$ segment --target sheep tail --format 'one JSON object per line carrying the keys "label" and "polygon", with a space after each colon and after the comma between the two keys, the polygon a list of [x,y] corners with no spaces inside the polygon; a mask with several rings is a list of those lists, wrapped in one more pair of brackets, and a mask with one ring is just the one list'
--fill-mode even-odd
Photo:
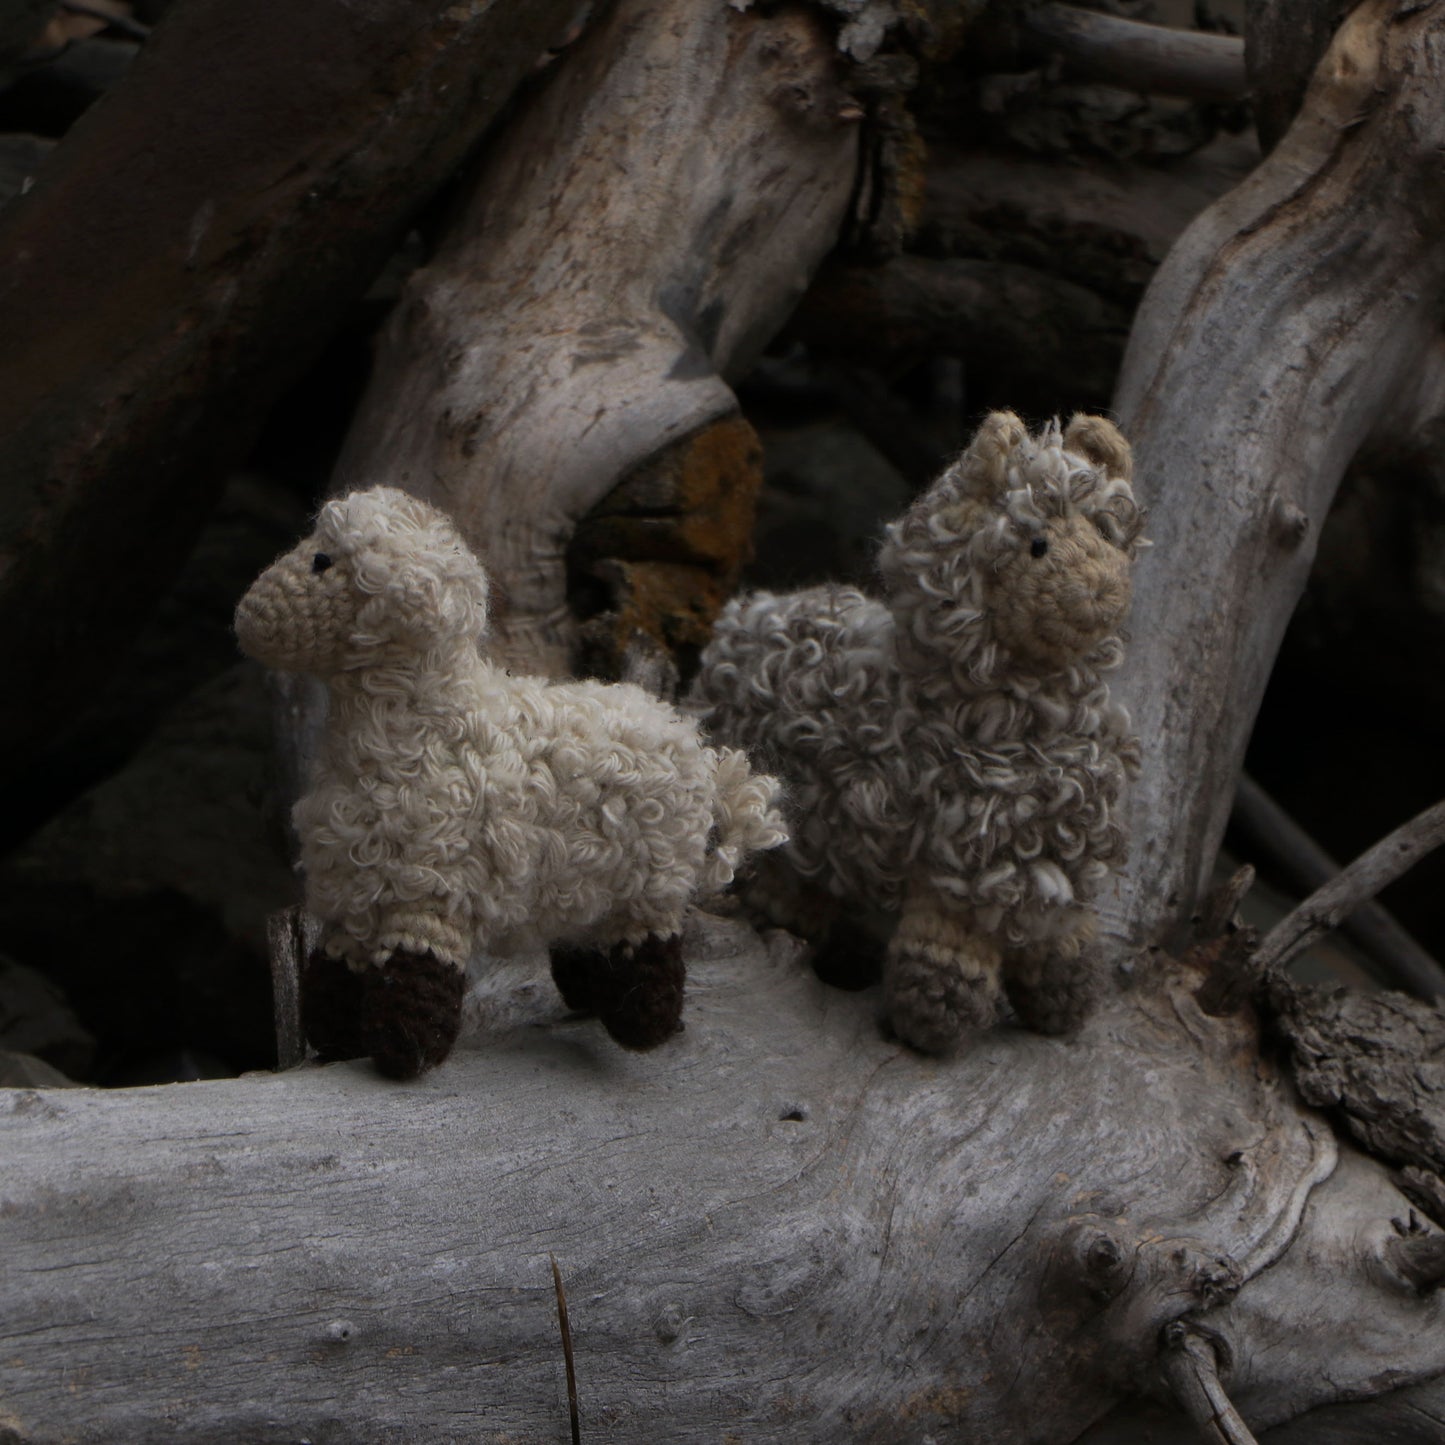
{"label": "sheep tail", "polygon": [[772,776],[752,772],[746,753],[740,750],[724,747],[716,749],[717,763],[714,782],[714,837],[699,876],[699,891],[703,896],[723,890],[731,881],[749,853],[779,846],[788,837],[778,805],[782,785]]}

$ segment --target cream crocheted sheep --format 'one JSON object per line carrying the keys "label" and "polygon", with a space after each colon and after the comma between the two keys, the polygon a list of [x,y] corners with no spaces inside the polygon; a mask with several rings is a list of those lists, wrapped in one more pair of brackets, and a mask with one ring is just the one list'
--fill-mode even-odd
{"label": "cream crocheted sheep", "polygon": [[784,595],[756,592],[728,605],[705,652],[696,691],[715,739],[747,749],[786,778],[792,840],[761,874],[753,898],[773,919],[821,940],[842,903],[872,904],[901,914],[884,962],[884,998],[897,1033],[920,1049],[940,1051],[996,1019],[1004,988],[1021,1020],[1044,1032],[1064,1031],[1081,1017],[1094,991],[1091,968],[1080,955],[1096,926],[1090,903],[1127,851],[1117,809],[1125,774],[1137,768],[1138,751],[1123,708],[1111,702],[1103,676],[1123,659],[1118,629],[1130,603],[1130,563],[1142,545],[1128,446],[1111,422],[1077,415],[1061,434],[1056,422],[1033,438],[1014,414],[988,416],[967,450],[888,532],[880,557],[886,602],[838,585]]}
{"label": "cream crocheted sheep", "polygon": [[444,514],[402,491],[378,486],[325,504],[313,534],[262,573],[238,606],[235,629],[244,652],[271,666],[315,673],[329,685],[329,716],[312,787],[294,808],[309,907],[325,930],[303,980],[303,1025],[323,1058],[369,1053],[383,1072],[406,1078],[446,1056],[458,1032],[465,966],[474,945],[502,955],[527,946],[559,944],[553,971],[570,1005],[596,1007],[613,1036],[628,1047],[650,1047],[676,1032],[683,997],[679,930],[693,897],[725,888],[747,853],[783,842],[774,779],[752,773],[743,752],[705,747],[694,723],[635,686],[513,677],[479,655],[487,618],[487,576]]}

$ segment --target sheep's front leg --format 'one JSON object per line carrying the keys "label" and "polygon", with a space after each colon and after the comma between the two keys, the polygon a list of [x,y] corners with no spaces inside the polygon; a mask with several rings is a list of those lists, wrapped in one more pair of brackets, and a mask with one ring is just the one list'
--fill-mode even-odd
{"label": "sheep's front leg", "polygon": [[884,1000],[893,1027],[904,1041],[930,1054],[948,1051],[971,1031],[990,1027],[996,1020],[1002,999],[1000,982],[1001,958],[998,946],[975,926],[969,914],[928,889],[917,885],[908,893],[897,929],[889,945],[884,968]]}
{"label": "sheep's front leg", "polygon": [[1098,963],[1086,951],[1096,932],[1096,917],[1089,909],[1073,908],[1064,911],[1047,938],[1035,941],[1011,953],[1004,963],[1004,986],[1010,1003],[1024,1026],[1042,1034],[1058,1035],[1073,1031],[1089,1015],[1103,987]]}
{"label": "sheep's front leg", "polygon": [[467,937],[458,927],[433,913],[398,911],[385,917],[379,936],[379,947],[391,950],[378,965],[366,970],[361,1012],[362,1045],[381,1073],[396,1079],[409,1079],[445,1060],[459,1035],[466,982]]}

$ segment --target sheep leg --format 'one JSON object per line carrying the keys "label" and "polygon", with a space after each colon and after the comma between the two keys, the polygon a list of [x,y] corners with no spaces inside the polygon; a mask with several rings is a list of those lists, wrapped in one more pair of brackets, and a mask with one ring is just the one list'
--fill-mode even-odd
{"label": "sheep leg", "polygon": [[597,948],[556,947],[550,953],[551,973],[557,989],[568,1009],[577,1013],[594,1013],[597,1007],[594,976],[605,964],[606,954]]}
{"label": "sheep leg", "polygon": [[301,1015],[304,1034],[323,1062],[359,1057],[367,1052],[362,1039],[361,1016],[364,976],[345,957],[329,952],[325,946],[318,946],[309,957],[301,978]]}
{"label": "sheep leg", "polygon": [[1085,909],[1072,909],[1062,921],[1061,926],[1050,938],[1029,944],[1011,954],[1004,963],[1004,986],[1010,1003],[1023,1026],[1043,1034],[1057,1035],[1073,1031],[1088,1017],[1102,990],[1102,977],[1097,961],[1084,951],[1096,933],[1096,917]]}
{"label": "sheep leg", "polygon": [[929,892],[918,890],[910,894],[886,956],[884,968],[884,1000],[893,1028],[903,1040],[923,1052],[944,1053],[971,1031],[987,1028],[996,1021],[1001,1001],[1001,955],[993,941],[974,927],[969,917]]}
{"label": "sheep leg", "polygon": [[410,1079],[446,1059],[459,1033],[466,978],[464,967],[426,951],[397,950],[380,966],[366,970],[361,1012],[361,1031],[364,1048],[382,1074],[395,1079]]}
{"label": "sheep leg", "polygon": [[679,932],[666,935],[651,933],[639,943],[617,942],[604,954],[594,955],[590,978],[593,1004],[608,1034],[624,1048],[641,1052],[658,1046],[680,1031],[686,975]]}
{"label": "sheep leg", "polygon": [[413,906],[410,910],[388,909],[376,934],[378,950],[385,953],[381,961],[365,970],[360,1025],[363,1048],[383,1075],[398,1079],[412,1078],[446,1059],[459,1033],[466,978],[467,938],[451,921]]}
{"label": "sheep leg", "polygon": [[841,906],[840,901],[824,890],[804,880],[785,858],[775,851],[758,857],[740,890],[744,908],[752,921],[759,926],[780,927],[820,947],[837,919]]}

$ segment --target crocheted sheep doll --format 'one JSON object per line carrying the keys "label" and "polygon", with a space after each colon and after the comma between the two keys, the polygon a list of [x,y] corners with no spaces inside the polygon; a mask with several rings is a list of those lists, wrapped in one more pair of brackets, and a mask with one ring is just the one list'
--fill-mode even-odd
{"label": "crocheted sheep doll", "polygon": [[879,559],[886,601],[844,586],[821,586],[782,596],[760,591],[728,605],[705,652],[696,691],[715,739],[749,750],[784,775],[791,806],[791,842],[760,874],[752,899],[774,920],[820,940],[844,902],[881,906],[900,915],[884,961],[884,999],[896,1032],[921,1050],[942,1051],[996,1019],[1004,989],[1022,1022],[1043,1032],[1063,1032],[1083,1016],[1095,988],[1082,953],[1096,926],[1090,903],[1127,851],[1116,805],[1139,755],[1123,708],[1111,702],[1103,676],[1123,659],[1118,630],[1130,603],[1130,562],[1143,545],[1128,444],[1108,420],[1081,415],[1032,437],[1014,414],[988,416],[967,450],[887,533]]}
{"label": "crocheted sheep doll", "polygon": [[294,808],[309,909],[323,921],[323,936],[303,975],[303,1025],[323,1059],[370,1053],[382,1073],[407,1078],[446,1057],[459,1029],[466,963],[474,945],[499,954],[554,943],[554,975],[570,1006],[597,1010],[613,1038],[630,1049],[655,1046],[677,1030],[682,1001],[681,925],[691,900],[725,887],[747,854],[783,841],[774,779],[752,773],[743,752],[703,746],[695,724],[635,686],[513,677],[478,653],[487,618],[488,578],[447,517],[400,490],[378,486],[325,504],[313,534],[262,573],[238,606],[235,629],[244,652],[271,666],[315,673],[329,686],[329,714],[312,787]]}

